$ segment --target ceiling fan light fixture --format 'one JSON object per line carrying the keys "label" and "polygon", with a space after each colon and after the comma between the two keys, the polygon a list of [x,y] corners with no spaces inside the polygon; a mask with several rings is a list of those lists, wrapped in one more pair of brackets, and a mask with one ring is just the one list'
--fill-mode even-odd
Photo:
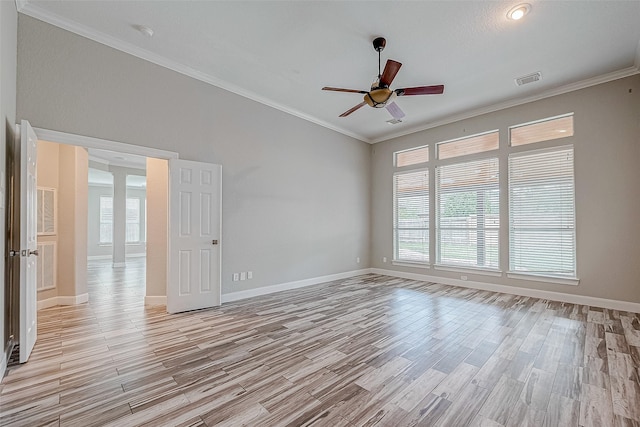
{"label": "ceiling fan light fixture", "polygon": [[389,99],[393,93],[390,89],[386,88],[381,88],[372,90],[364,96],[364,101],[370,106],[376,108],[380,108],[384,107],[386,103]]}
{"label": "ceiling fan light fixture", "polygon": [[515,21],[519,20],[529,13],[531,9],[531,5],[527,3],[523,3],[516,6],[509,10],[507,14],[508,19],[515,20]]}

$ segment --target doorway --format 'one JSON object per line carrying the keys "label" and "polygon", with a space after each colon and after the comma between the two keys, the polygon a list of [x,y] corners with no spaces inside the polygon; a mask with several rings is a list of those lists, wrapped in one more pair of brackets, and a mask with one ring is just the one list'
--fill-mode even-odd
{"label": "doorway", "polygon": [[[52,221],[56,237],[65,236],[65,249],[71,249],[72,256],[65,255],[66,267],[71,270],[71,295],[56,296],[56,305],[74,305],[88,301],[87,272],[87,231],[89,150],[102,150],[146,157],[145,204],[139,201],[137,209],[131,204],[131,214],[127,215],[127,196],[126,189],[123,198],[117,199],[115,182],[111,200],[112,227],[117,228],[116,203],[124,204],[121,225],[125,233],[112,232],[112,268],[122,267],[117,257],[116,240],[117,234],[125,241],[124,256],[126,265],[126,235],[138,235],[130,243],[146,243],[146,265],[138,264],[136,269],[145,271],[144,304],[160,304],[166,306],[170,312],[185,311],[220,305],[221,277],[221,248],[219,244],[221,229],[221,166],[177,159],[177,153],[41,129],[33,129],[26,120],[20,125],[31,135],[30,139],[60,144],[61,150],[72,152],[67,163],[58,163],[59,178],[65,173],[64,181],[71,182],[70,191],[65,191],[65,198],[61,193],[47,209],[44,202],[30,204],[35,207],[18,210],[15,216],[34,215],[37,208],[55,210],[56,203],[73,211],[72,220],[58,226],[55,217]],[[20,274],[19,279],[12,282],[11,287],[20,300],[20,308],[24,305],[36,307],[36,281]],[[19,200],[36,199],[35,191],[21,192],[28,187],[16,182],[16,196]],[[23,236],[23,220],[10,224],[10,229]],[[51,199],[44,185],[38,197]],[[34,166],[37,162],[35,153],[26,156]],[[145,211],[153,212],[143,223],[140,219]],[[172,241],[176,243],[169,260],[168,249]],[[24,250],[19,251],[39,256],[34,246],[33,251]],[[169,221],[172,215],[177,223],[172,228]],[[124,185],[119,188],[127,188],[127,175],[124,173]],[[20,362],[26,361],[28,354],[24,358],[21,349]],[[44,210],[40,221],[44,224],[46,216]],[[18,147],[27,147],[24,138]],[[20,179],[20,172],[14,175]],[[23,322],[20,318],[19,329]],[[105,198],[105,207],[109,205]],[[172,285],[168,286],[169,277]]]}

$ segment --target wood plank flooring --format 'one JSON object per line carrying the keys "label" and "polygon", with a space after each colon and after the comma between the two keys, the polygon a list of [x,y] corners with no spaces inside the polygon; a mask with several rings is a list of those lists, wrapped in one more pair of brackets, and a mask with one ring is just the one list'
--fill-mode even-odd
{"label": "wood plank flooring", "polygon": [[563,303],[375,275],[366,275],[228,304],[223,307],[175,315],[166,314],[164,308],[143,306],[144,264],[140,261],[125,269],[112,269],[105,263],[91,263],[89,303],[71,307],[57,307],[39,311],[39,338],[29,363],[10,369],[0,388],[0,426],[332,426],[640,426],[640,314]]}

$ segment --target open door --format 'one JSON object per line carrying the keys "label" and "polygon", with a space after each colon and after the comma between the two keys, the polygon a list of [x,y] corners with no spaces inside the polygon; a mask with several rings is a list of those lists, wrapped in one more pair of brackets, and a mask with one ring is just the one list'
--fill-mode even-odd
{"label": "open door", "polygon": [[169,236],[169,264],[167,298],[167,312],[174,313],[211,307],[221,305],[221,247],[220,243],[221,227],[221,166],[217,165],[176,159],[170,159],[169,164],[169,224],[171,224]]}
{"label": "open door", "polygon": [[20,254],[20,284],[19,297],[20,301],[19,328],[19,362],[23,363],[27,361],[35,344],[37,336],[37,294],[36,290],[37,272],[37,192],[36,169],[37,143],[37,135],[27,120],[22,120],[20,126],[20,142],[18,155],[20,160]]}

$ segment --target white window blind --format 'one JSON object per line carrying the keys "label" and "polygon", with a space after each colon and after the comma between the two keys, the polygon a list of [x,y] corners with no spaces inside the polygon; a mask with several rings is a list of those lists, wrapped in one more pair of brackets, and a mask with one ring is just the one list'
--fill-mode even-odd
{"label": "white window blind", "polygon": [[99,237],[100,243],[104,244],[113,243],[113,198],[110,196],[100,196],[99,217],[100,228],[99,233]]}
{"label": "white window blind", "polygon": [[428,169],[403,173],[395,173],[394,178],[394,259],[398,261],[429,263],[429,190]]}
{"label": "white window blind", "polygon": [[141,231],[140,223],[141,215],[140,208],[141,204],[139,198],[126,198],[126,242],[129,243],[140,242],[140,229]]}
{"label": "white window blind", "polygon": [[514,154],[509,157],[509,206],[510,242],[510,271],[521,272],[545,276],[576,277],[575,261],[576,257],[573,149],[572,145],[559,148]]}
{"label": "white window blind", "polygon": [[437,264],[442,265],[462,266],[495,269],[499,267],[499,165],[497,157],[475,161],[441,166],[436,168],[436,202]]}

